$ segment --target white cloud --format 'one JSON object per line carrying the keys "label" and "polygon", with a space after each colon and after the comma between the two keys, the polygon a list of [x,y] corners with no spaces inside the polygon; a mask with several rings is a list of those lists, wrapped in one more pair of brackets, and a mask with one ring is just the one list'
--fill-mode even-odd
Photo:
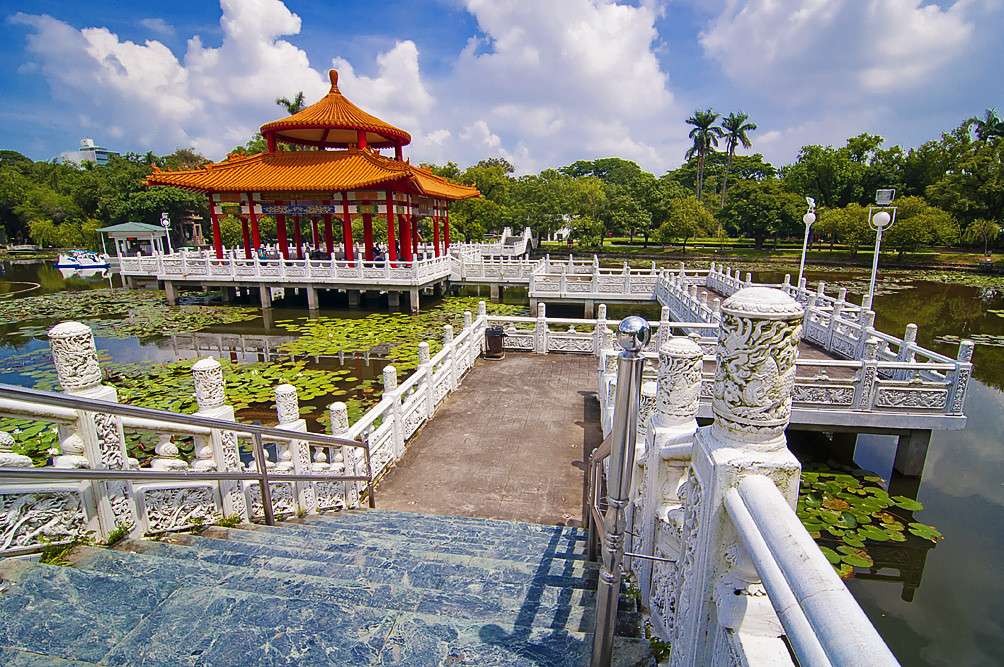
{"label": "white cloud", "polygon": [[173,26],[163,19],[154,17],[155,18],[144,18],[139,21],[140,25],[155,33],[165,37],[171,37],[175,35],[175,29]]}
{"label": "white cloud", "polygon": [[[416,160],[472,162],[489,154],[506,156],[524,171],[584,158],[619,154],[638,159],[657,171],[676,164],[683,151],[682,117],[655,54],[660,42],[654,25],[661,9],[653,1],[634,6],[607,0],[569,0],[557,3],[466,1],[481,31],[456,58],[449,72],[432,81],[422,76],[419,48],[407,38],[377,56],[374,75],[361,75],[359,65],[331,53],[342,91],[365,109],[409,131],[415,139],[409,153]],[[116,125],[131,140],[129,148],[162,150],[190,144],[215,159],[279,114],[273,98],[302,91],[311,102],[326,92],[326,77],[311,66],[306,53],[283,38],[300,33],[301,19],[278,0],[221,0],[223,41],[217,46],[206,46],[198,35],[191,37],[182,59],[154,38],[141,43],[124,40],[105,28],[77,28],[48,16],[17,14],[12,22],[30,27],[27,51],[49,81],[58,103],[105,126]],[[159,19],[143,19],[144,27],[167,35]]]}

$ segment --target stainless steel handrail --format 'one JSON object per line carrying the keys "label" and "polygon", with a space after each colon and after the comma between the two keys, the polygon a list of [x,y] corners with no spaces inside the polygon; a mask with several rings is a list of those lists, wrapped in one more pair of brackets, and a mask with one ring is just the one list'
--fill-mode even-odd
{"label": "stainless steel handrail", "polygon": [[[238,422],[135,406],[74,395],[40,390],[0,383],[0,392],[6,396],[48,406],[65,407],[90,412],[127,416],[178,424],[199,426],[233,433],[253,439],[257,472],[194,472],[145,470],[102,470],[43,468],[0,468],[0,478],[127,480],[142,479],[193,480],[257,480],[260,486],[264,517],[267,525],[276,525],[269,481],[364,481],[369,507],[375,509],[375,500],[370,449],[368,439],[361,442],[349,438],[263,426],[243,424]],[[321,473],[306,475],[269,473],[265,457],[263,435],[281,439],[309,442],[319,446],[355,447],[363,449],[367,476],[334,475]],[[38,421],[46,420],[43,415]]]}

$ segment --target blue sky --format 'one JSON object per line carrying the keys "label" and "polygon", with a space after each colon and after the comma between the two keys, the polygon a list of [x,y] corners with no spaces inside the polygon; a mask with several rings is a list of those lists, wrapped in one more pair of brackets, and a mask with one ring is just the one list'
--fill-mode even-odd
{"label": "blue sky", "polygon": [[421,2],[235,0],[157,3],[23,1],[1,1],[0,79],[6,103],[0,109],[0,145],[43,160],[73,148],[84,135],[117,150],[166,152],[190,145],[216,160],[280,112],[273,99],[303,89],[310,102],[325,93],[328,67],[339,68],[342,91],[369,111],[410,131],[415,139],[407,153],[417,160],[471,162],[494,154],[509,158],[523,172],[606,155],[627,157],[658,173],[678,165],[687,146],[685,119],[696,107],[747,111],[759,125],[753,147],[777,163],[790,162],[805,143],[837,143],[860,130],[877,133],[896,143],[915,146],[987,107],[1003,105],[1004,0],[641,0],[618,3],[611,0],[428,0]]}

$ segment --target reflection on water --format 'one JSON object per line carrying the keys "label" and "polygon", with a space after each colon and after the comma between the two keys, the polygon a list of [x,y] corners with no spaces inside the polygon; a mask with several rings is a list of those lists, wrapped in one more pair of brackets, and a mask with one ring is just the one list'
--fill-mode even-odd
{"label": "reflection on water", "polygon": [[[974,355],[975,371],[967,403],[969,425],[965,431],[934,433],[922,481],[892,476],[893,436],[860,435],[854,463],[891,481],[890,493],[917,497],[926,506],[916,519],[937,526],[946,537],[937,547],[919,540],[893,544],[868,544],[876,565],[875,572],[854,577],[847,584],[904,665],[1000,665],[1004,633],[1004,582],[998,573],[1004,562],[1004,530],[1000,530],[1004,494],[1004,348],[979,345]],[[938,336],[1004,335],[1004,319],[989,311],[1004,309],[1003,291],[912,280],[908,273],[899,273],[876,298],[877,328],[900,335],[909,322],[919,324],[919,343],[954,358],[958,345],[934,342]],[[98,347],[118,362],[167,361],[215,353],[235,361],[257,361],[275,358],[275,349],[290,335],[273,324],[275,320],[307,317],[303,296],[288,295],[288,310],[275,309],[267,318],[213,328],[190,337],[149,339],[98,339]],[[75,276],[65,279],[53,266],[0,262],[0,295],[18,281],[39,283],[38,293],[108,287],[107,278]],[[44,363],[47,347],[45,338],[15,339],[0,339],[0,364],[7,365],[0,382],[18,379],[9,362],[32,352]],[[378,356],[345,358],[332,355],[311,360],[312,367],[350,367],[359,378],[378,377],[384,362]],[[811,282],[817,279],[859,290],[866,284],[862,272],[829,272],[807,275]],[[610,305],[607,315],[611,321],[635,312],[657,320],[660,308]],[[359,317],[383,308],[374,299],[369,310],[325,309],[324,316]],[[582,305],[552,306],[547,314],[558,317],[582,317]],[[526,289],[505,289],[503,299],[506,303],[526,304]],[[758,274],[760,280],[780,280],[780,274]],[[478,287],[464,288],[465,295],[478,295]],[[488,299],[487,285],[479,293]]]}

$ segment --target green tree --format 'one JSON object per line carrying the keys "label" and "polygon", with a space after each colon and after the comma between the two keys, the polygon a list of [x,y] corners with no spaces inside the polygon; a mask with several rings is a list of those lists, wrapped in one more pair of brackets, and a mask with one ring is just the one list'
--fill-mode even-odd
{"label": "green tree", "polygon": [[298,91],[293,97],[292,99],[285,97],[279,97],[275,99],[276,104],[285,109],[289,115],[293,115],[299,112],[305,107],[305,97],[303,91]]}
{"label": "green tree", "polygon": [[875,233],[868,225],[868,208],[854,202],[842,208],[822,209],[817,210],[817,222],[813,225],[814,235],[829,235],[832,247],[838,240],[850,246],[852,253],[856,253],[860,245],[873,238]]}
{"label": "green tree", "polygon": [[684,254],[689,239],[700,234],[712,233],[718,226],[713,215],[709,212],[704,204],[694,196],[690,196],[674,199],[670,205],[669,214],[666,220],[658,229],[657,236],[661,243],[667,244],[674,240],[681,240]]}
{"label": "green tree", "polygon": [[238,217],[232,214],[226,214],[220,218],[220,232],[222,241],[225,247],[230,248],[236,248],[243,245],[243,229],[241,221]]}
{"label": "green tree", "polygon": [[947,137],[947,143],[955,142],[955,146],[947,149],[958,155],[951,168],[936,182],[927,187],[925,195],[931,203],[949,212],[965,226],[975,219],[1004,220],[1004,138],[995,138],[971,143]]}
{"label": "green tree", "polygon": [[984,253],[988,258],[992,253],[992,248],[1001,234],[1001,228],[998,223],[984,219],[977,219],[970,223],[963,235],[963,240],[968,243],[981,244],[984,246]]}
{"label": "green tree", "polygon": [[725,226],[754,239],[757,247],[762,247],[766,238],[774,235],[785,228],[794,228],[795,224],[801,225],[801,217],[804,210],[804,199],[786,190],[778,179],[766,179],[762,181],[747,181],[736,184],[727,205],[719,210],[719,218]]}
{"label": "green tree", "polygon": [[30,239],[37,245],[43,247],[48,247],[57,246],[59,242],[58,226],[52,220],[42,218],[31,221],[28,226]]}
{"label": "green tree", "polygon": [[710,109],[698,110],[684,122],[694,127],[688,134],[693,143],[686,153],[686,159],[696,156],[698,160],[698,169],[696,189],[697,198],[701,200],[703,184],[705,159],[718,145],[718,141],[722,134],[721,128],[716,125],[719,115]]}
{"label": "green tree", "polygon": [[1004,122],[999,115],[995,107],[986,109],[982,118],[978,117],[974,117],[970,119],[974,131],[977,137],[981,141],[988,141],[994,138],[1000,138],[1004,137]]}
{"label": "green tree", "polygon": [[726,202],[728,178],[731,170],[736,149],[741,145],[745,148],[750,148],[752,144],[747,133],[757,130],[757,123],[750,122],[748,114],[741,112],[731,113],[723,119],[721,127],[726,140],[726,149],[727,159],[722,179],[720,205],[724,206]]}
{"label": "green tree", "polygon": [[959,226],[949,213],[926,202],[923,198],[909,196],[896,200],[897,211],[896,222],[891,228],[883,232],[883,245],[895,249],[901,257],[904,252],[914,251],[920,248],[957,243],[959,239]]}

